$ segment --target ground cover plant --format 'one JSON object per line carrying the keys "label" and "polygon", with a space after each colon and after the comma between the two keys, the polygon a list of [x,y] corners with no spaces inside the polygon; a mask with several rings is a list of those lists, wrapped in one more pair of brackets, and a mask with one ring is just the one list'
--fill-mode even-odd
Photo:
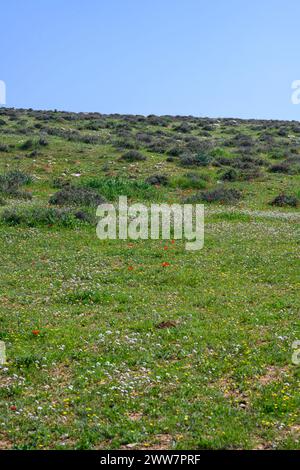
{"label": "ground cover plant", "polygon": [[[299,138],[300,126],[298,122],[195,118],[191,117],[113,115],[8,109],[0,108],[0,247],[1,251],[0,304],[0,340],[6,343],[7,363],[0,367],[0,449],[300,449],[299,404],[299,366],[293,363],[293,342],[300,339],[299,322],[299,232],[300,210]],[[204,202],[206,214],[204,249],[189,253],[181,240],[98,240],[95,230],[95,210],[99,200],[116,203],[119,195],[126,195],[130,202]]]}

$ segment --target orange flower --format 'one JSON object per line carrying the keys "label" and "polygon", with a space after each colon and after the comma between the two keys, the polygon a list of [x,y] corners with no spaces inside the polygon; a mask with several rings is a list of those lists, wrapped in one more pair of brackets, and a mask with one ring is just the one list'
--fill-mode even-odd
{"label": "orange flower", "polygon": [[32,334],[36,336],[38,336],[40,334],[40,330],[32,330]]}
{"label": "orange flower", "polygon": [[170,263],[166,262],[163,262],[162,265],[162,267],[166,267],[170,266]]}
{"label": "orange flower", "polygon": [[134,269],[133,266],[128,266],[128,271],[132,271]]}
{"label": "orange flower", "polygon": [[168,250],[168,246],[164,246],[164,250]]}
{"label": "orange flower", "polygon": [[175,244],[175,240],[173,238],[171,241],[172,244]]}

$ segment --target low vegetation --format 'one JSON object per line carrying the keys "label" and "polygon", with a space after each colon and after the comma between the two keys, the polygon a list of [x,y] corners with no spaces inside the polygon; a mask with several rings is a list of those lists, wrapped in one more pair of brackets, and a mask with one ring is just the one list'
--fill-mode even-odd
{"label": "low vegetation", "polygon": [[[299,339],[299,200],[300,196],[299,147],[300,126],[298,122],[159,116],[106,115],[98,113],[77,113],[0,108],[0,234],[1,266],[0,339],[6,343],[7,363],[0,368],[0,448],[8,449],[300,449],[299,424],[299,367],[292,362],[293,342]],[[99,240],[95,234],[96,205],[104,200],[116,204],[120,195],[126,195],[130,202],[205,203],[205,245],[201,251],[188,252],[182,240]]]}

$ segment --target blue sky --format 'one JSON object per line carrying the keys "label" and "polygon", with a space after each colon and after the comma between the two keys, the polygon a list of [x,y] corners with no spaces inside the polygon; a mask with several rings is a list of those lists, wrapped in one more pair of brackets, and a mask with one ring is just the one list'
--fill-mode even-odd
{"label": "blue sky", "polygon": [[291,103],[291,82],[300,78],[300,0],[217,0],[213,1],[199,0],[30,0],[23,1],[11,0],[0,4],[1,19],[0,40],[1,48],[0,79],[7,83],[7,106],[41,109],[55,109],[78,111],[97,111],[105,113],[164,114],[253,118],[300,119],[300,107]]}

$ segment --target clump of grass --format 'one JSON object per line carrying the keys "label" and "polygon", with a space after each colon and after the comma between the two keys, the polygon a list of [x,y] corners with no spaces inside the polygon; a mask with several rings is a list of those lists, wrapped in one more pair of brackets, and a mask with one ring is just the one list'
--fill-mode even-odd
{"label": "clump of grass", "polygon": [[117,199],[121,195],[127,196],[129,198],[148,199],[155,198],[157,193],[151,184],[144,181],[138,180],[132,180],[121,178],[115,177],[117,178],[95,178],[88,180],[83,183],[86,187],[98,190],[106,199],[112,201]]}
{"label": "clump of grass", "polygon": [[244,222],[246,223],[251,222],[251,215],[237,212],[219,212],[221,213],[217,213],[210,216],[210,220],[215,221],[240,222]]}
{"label": "clump of grass", "polygon": [[60,189],[71,186],[71,181],[68,179],[60,177],[57,177],[52,180],[50,184],[51,184],[51,187],[56,189]]}
{"label": "clump of grass", "polygon": [[274,199],[271,203],[271,205],[275,206],[284,207],[298,207],[300,202],[298,198],[296,196],[284,194],[285,193],[282,193],[277,196]]}
{"label": "clump of grass", "polygon": [[142,161],[146,160],[146,157],[140,152],[136,150],[129,150],[128,152],[124,153],[121,157],[121,159],[129,162]]}
{"label": "clump of grass", "polygon": [[179,176],[174,177],[170,182],[170,186],[174,188],[189,189],[205,189],[207,186],[207,182],[206,178],[202,175],[199,175],[195,173],[187,173],[187,174]]}
{"label": "clump of grass", "polygon": [[49,202],[51,204],[62,206],[64,205],[79,206],[93,206],[95,207],[102,203],[106,200],[95,190],[83,187],[66,186],[56,193],[50,197]]}
{"label": "clump of grass", "polygon": [[69,208],[61,209],[57,208],[33,206],[34,207],[13,207],[5,209],[4,210],[1,215],[1,219],[2,223],[13,226],[19,225],[28,227],[45,226],[51,226],[53,225],[67,227],[73,227],[79,219],[76,216]]}

